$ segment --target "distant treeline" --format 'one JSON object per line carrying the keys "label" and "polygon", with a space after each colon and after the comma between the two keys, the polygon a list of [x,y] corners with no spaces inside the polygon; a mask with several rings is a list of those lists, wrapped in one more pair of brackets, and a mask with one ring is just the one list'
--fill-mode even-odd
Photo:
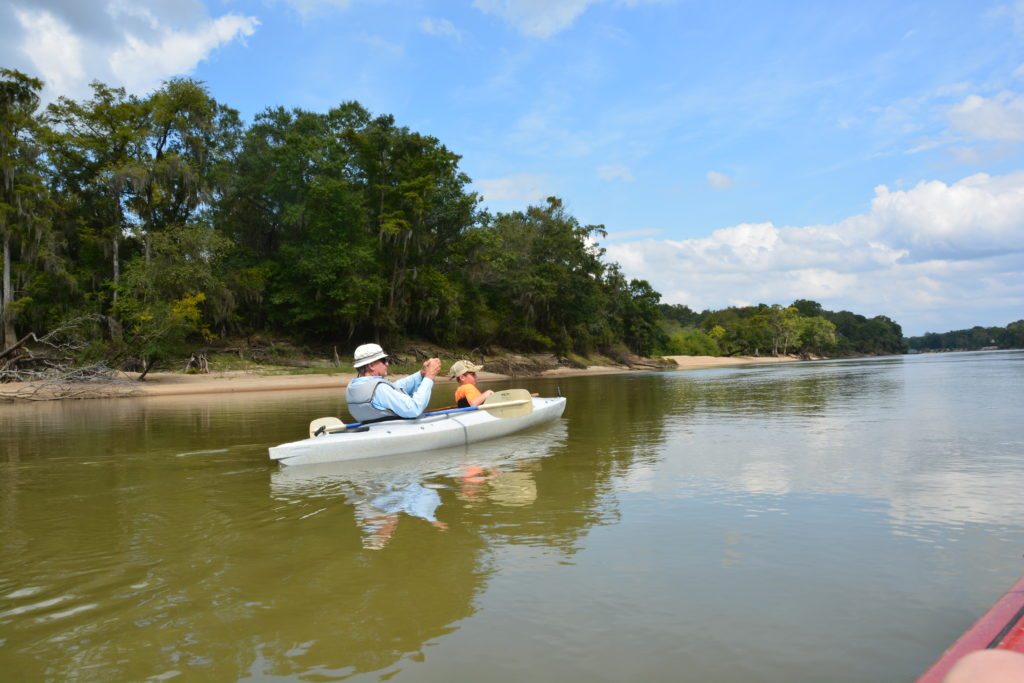
{"label": "distant treeline", "polygon": [[975,350],[988,348],[1009,349],[1017,349],[1024,348],[1024,320],[1020,320],[1003,327],[986,327],[976,326],[970,329],[956,330],[943,333],[926,333],[922,336],[910,337],[907,341],[910,349],[920,351]]}
{"label": "distant treeline", "polygon": [[372,339],[386,343],[412,338],[463,348],[501,347],[564,354],[627,350],[643,355],[678,351],[697,341],[711,353],[814,351],[899,352],[899,327],[887,319],[826,312],[812,302],[710,312],[682,321],[679,307],[659,307],[661,297],[646,280],[627,278],[599,245],[603,226],[580,224],[556,197],[521,211],[495,214],[483,209],[455,155],[436,139],[397,125],[392,116],[374,116],[352,101],[323,113],[270,107],[245,126],[236,111],[214,100],[203,84],[187,79],[172,80],[145,98],[95,82],[90,100],[62,99],[40,110],[41,81],[12,70],[0,69],[0,237],[3,249],[0,350],[11,347],[22,334],[61,330],[81,357],[155,359],[221,338],[261,334],[306,342],[350,346]]}
{"label": "distant treeline", "polygon": [[736,355],[793,353],[812,355],[890,354],[907,352],[900,326],[884,315],[869,318],[846,311],[835,312],[824,310],[818,302],[797,299],[790,307],[764,304],[698,313],[683,305],[659,305],[666,337],[664,347],[666,353],[689,355]]}

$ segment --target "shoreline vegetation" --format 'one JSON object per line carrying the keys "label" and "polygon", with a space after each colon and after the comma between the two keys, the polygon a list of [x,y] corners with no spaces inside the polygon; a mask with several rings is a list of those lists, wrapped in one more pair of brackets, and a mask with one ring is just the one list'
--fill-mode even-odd
{"label": "shoreline vegetation", "polygon": [[[139,373],[121,373],[120,377],[108,382],[63,383],[43,382],[19,382],[0,384],[0,403],[80,399],[131,398],[288,391],[310,391],[326,389],[343,389],[356,374],[350,369],[344,368],[319,372],[296,374],[265,374],[264,370],[255,368],[243,370],[215,370],[208,373],[150,372],[142,383],[136,379]],[[677,355],[660,358],[640,359],[629,365],[610,363],[576,367],[535,365],[528,368],[504,358],[487,362],[497,367],[513,365],[510,373],[481,371],[479,377],[482,384],[526,377],[565,377],[638,372],[657,370],[698,370],[712,368],[800,361],[800,356],[742,356],[722,357]],[[391,376],[400,377],[416,371],[416,365],[402,364]],[[454,381],[440,375],[435,381],[440,386],[453,385]]]}
{"label": "shoreline vegetation", "polygon": [[[455,360],[446,350],[467,349],[492,372],[508,377],[772,362],[776,359],[895,354],[909,351],[899,323],[886,316],[831,310],[811,299],[700,310],[666,301],[647,279],[630,277],[604,251],[605,225],[581,223],[559,196],[505,212],[488,210],[460,166],[461,156],[442,142],[350,100],[321,112],[270,105],[248,121],[199,81],[174,78],[143,97],[94,81],[90,97],[42,103],[42,80],[0,66],[0,209],[0,401],[112,397],[287,387],[344,386],[347,357],[355,340],[377,340],[389,349],[408,348],[393,374],[413,373],[426,356]],[[920,338],[920,349],[1024,345],[1024,320],[1004,328],[980,328]],[[700,358],[673,367],[671,357]],[[200,374],[166,374],[186,367]]]}
{"label": "shoreline vegetation", "polygon": [[[270,373],[340,372],[358,340],[375,340],[390,350],[412,344],[442,349],[477,349],[500,374],[536,374],[548,368],[499,366],[506,354],[544,358],[549,366],[620,365],[637,368],[664,356],[849,356],[906,352],[901,326],[887,316],[830,310],[809,299],[695,311],[682,303],[667,303],[647,279],[628,276],[600,245],[608,235],[601,223],[584,224],[555,195],[516,210],[491,211],[461,168],[459,154],[434,137],[412,130],[387,114],[374,114],[357,102],[342,102],[324,112],[269,106],[249,121],[192,79],[172,79],[144,97],[94,81],[90,97],[42,103],[40,79],[0,68],[0,202],[0,251],[0,387],[22,383],[31,396],[89,397],[105,382],[112,396],[136,393],[149,372],[180,371],[191,355],[202,370],[237,371],[254,362]],[[396,373],[415,371],[425,354],[414,352]]]}

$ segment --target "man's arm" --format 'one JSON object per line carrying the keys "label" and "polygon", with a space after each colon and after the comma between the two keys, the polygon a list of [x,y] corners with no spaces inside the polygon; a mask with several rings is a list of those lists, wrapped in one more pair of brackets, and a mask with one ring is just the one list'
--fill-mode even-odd
{"label": "man's arm", "polygon": [[433,384],[433,379],[421,377],[418,373],[414,376],[419,378],[411,394],[405,392],[407,387],[399,386],[397,382],[393,385],[382,383],[376,390],[372,403],[377,408],[391,411],[404,418],[415,418],[422,414],[430,400]]}
{"label": "man's arm", "polygon": [[381,409],[389,409],[404,418],[415,418],[423,413],[429,401],[433,386],[433,379],[440,370],[441,364],[440,359],[432,358],[424,361],[421,371],[379,388],[375,394],[372,404]]}

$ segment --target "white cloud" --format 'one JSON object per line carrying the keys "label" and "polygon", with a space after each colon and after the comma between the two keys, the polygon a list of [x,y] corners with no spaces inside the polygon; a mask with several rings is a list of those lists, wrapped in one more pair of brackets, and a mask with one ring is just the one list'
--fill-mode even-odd
{"label": "white cloud", "polygon": [[983,14],[1002,23],[1004,19],[1009,19],[1012,23],[1015,31],[1020,35],[1024,35],[1024,1],[1020,0],[1011,0],[1008,2],[995,4]]}
{"label": "white cloud", "polygon": [[361,37],[361,41],[379,53],[390,55],[393,58],[398,58],[404,55],[404,46],[400,44],[389,41],[377,35],[365,35]]}
{"label": "white cloud", "polygon": [[518,174],[504,178],[476,180],[474,184],[486,202],[538,202],[555,193],[548,190],[550,183],[545,176],[530,174]]}
{"label": "white cloud", "polygon": [[[474,0],[473,5],[484,13],[498,16],[524,34],[538,38],[548,38],[568,28],[591,6],[608,0]],[[639,4],[642,0],[619,0],[613,4],[629,7]]]}
{"label": "white cloud", "polygon": [[474,0],[473,5],[485,13],[497,15],[526,35],[541,38],[547,38],[569,27],[587,8],[598,0],[561,0],[554,2],[547,0]]}
{"label": "white cloud", "polygon": [[285,2],[304,18],[308,18],[317,12],[335,9],[345,10],[351,5],[351,0],[286,0]]}
{"label": "white cloud", "polygon": [[620,230],[612,232],[610,231],[605,241],[618,240],[631,240],[639,238],[654,237],[662,235],[666,232],[663,228],[651,228],[639,228],[631,230]]}
{"label": "white cloud", "polygon": [[429,35],[453,39],[458,42],[462,40],[462,34],[454,25],[451,21],[444,19],[435,20],[428,17],[423,19],[420,23],[420,28]]}
{"label": "white cloud", "polygon": [[241,36],[251,36],[259,22],[254,18],[235,15],[226,15],[203,25],[192,31],[178,31],[158,26],[159,38],[147,40],[131,34],[125,35],[125,43],[111,54],[109,59],[110,67],[119,82],[129,90],[137,92],[149,90],[159,86],[160,82],[169,76],[190,72],[215,49]]}
{"label": "white cloud", "polygon": [[871,212],[867,217],[850,219],[880,238],[911,249],[922,258],[965,258],[1002,251],[1016,251],[1024,247],[1024,172],[1018,172],[1005,176],[973,175],[951,185],[938,181],[920,182],[913,190],[892,192],[882,185],[877,188]]}
{"label": "white cloud", "polygon": [[213,19],[207,16],[201,4],[184,0],[174,3],[148,3],[141,5],[123,0],[85,0],[76,4],[55,3],[48,9],[11,8],[16,30],[13,40],[0,41],[0,62],[39,76],[44,82],[43,101],[50,101],[63,94],[76,99],[90,95],[89,82],[97,80],[141,94],[168,78],[189,73],[214,51],[232,42],[253,34],[259,23],[256,18],[230,14]]}
{"label": "white cloud", "polygon": [[82,45],[78,37],[73,34],[68,26],[48,12],[30,12],[25,10],[15,9],[15,14],[24,32],[24,38],[20,47],[38,73],[42,75],[48,85],[59,92],[67,92],[77,83],[83,81],[84,71],[82,64]]}
{"label": "white cloud", "polygon": [[531,108],[524,111],[509,128],[507,142],[520,150],[527,150],[535,156],[541,157],[554,155],[566,157],[585,157],[593,153],[595,149],[609,143],[608,133],[581,129],[578,125],[578,113],[573,110],[575,102],[572,97],[552,86],[544,89],[543,95]]}
{"label": "white cloud", "polygon": [[733,186],[733,181],[730,177],[723,173],[712,170],[706,173],[706,178],[710,186],[720,190],[729,188]]}
{"label": "white cloud", "polygon": [[1024,97],[1014,93],[1004,92],[993,98],[987,98],[976,95],[969,95],[960,103],[950,108],[949,113],[950,122],[954,128],[975,138],[1018,142],[1024,140]]}
{"label": "white cloud", "polygon": [[632,182],[634,178],[629,168],[622,165],[604,165],[597,167],[598,175],[601,180],[610,181],[619,180],[627,182]]}
{"label": "white cloud", "polygon": [[911,155],[923,153],[940,147],[945,144],[944,140],[925,137],[919,139],[908,149],[903,154]]}
{"label": "white cloud", "polygon": [[833,224],[779,228],[770,223],[742,224],[713,231],[708,237],[678,241],[649,239],[611,241],[607,246],[609,258],[620,263],[628,276],[647,278],[669,303],[684,303],[696,309],[718,308],[743,302],[788,303],[799,298],[813,299],[834,310],[847,309],[866,315],[888,315],[903,325],[906,334],[948,330],[980,324],[1006,324],[1021,317],[1024,306],[1024,171],[1004,176],[974,175],[952,184],[929,180],[902,192],[879,186],[869,212]]}

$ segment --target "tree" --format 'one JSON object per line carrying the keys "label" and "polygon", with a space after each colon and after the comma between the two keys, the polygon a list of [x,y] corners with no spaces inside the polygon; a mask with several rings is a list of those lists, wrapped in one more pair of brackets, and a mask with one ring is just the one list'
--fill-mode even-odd
{"label": "tree", "polygon": [[623,303],[629,299],[628,284],[618,271],[602,262],[603,251],[595,240],[605,234],[602,225],[583,225],[566,211],[561,199],[550,197],[543,205],[487,218],[481,230],[485,233],[473,240],[479,249],[469,258],[474,265],[469,285],[482,293],[499,322],[494,327],[507,344],[534,350],[549,350],[563,355],[571,352],[586,353],[624,339],[615,330],[622,320]]}
{"label": "tree", "polygon": [[698,325],[701,320],[701,314],[695,312],[688,306],[680,304],[667,304],[661,303],[658,307],[660,314],[663,319],[677,323],[681,327],[688,327]]}
{"label": "tree", "polygon": [[724,327],[716,326],[711,332],[707,333],[693,327],[685,328],[671,335],[664,347],[664,355],[691,355],[720,356],[721,352],[716,339],[721,339],[725,333]]}
{"label": "tree", "polygon": [[825,312],[821,304],[811,300],[799,299],[794,301],[791,307],[797,310],[800,316],[807,318],[822,316]]}
{"label": "tree", "polygon": [[2,295],[0,299],[0,317],[3,347],[12,346],[16,340],[14,324],[19,304],[15,297],[14,272],[20,259],[23,265],[35,261],[55,261],[53,241],[44,215],[48,199],[42,176],[40,155],[41,149],[38,142],[39,124],[35,115],[43,82],[15,70],[0,68],[0,238],[2,242],[3,264]]}
{"label": "tree", "polygon": [[1020,320],[1007,325],[1003,343],[1004,348],[1024,348],[1024,320]]}
{"label": "tree", "polygon": [[193,224],[182,229],[153,234],[149,258],[139,254],[126,265],[122,286],[122,295],[112,310],[124,323],[126,332],[123,353],[141,357],[145,364],[144,375],[159,360],[170,353],[183,351],[189,335],[197,332],[209,337],[209,332],[203,324],[201,306],[209,298],[208,293],[218,293],[222,286],[217,267],[230,242],[207,225]]}
{"label": "tree", "polygon": [[769,347],[773,347],[773,354],[777,354],[777,347],[778,338],[773,328],[765,306],[761,305],[755,314],[741,317],[732,326],[727,328],[728,332],[726,343],[733,353],[757,354]]}
{"label": "tree", "polygon": [[394,336],[402,329],[420,330],[450,316],[457,302],[455,297],[444,295],[452,290],[447,271],[434,265],[476,220],[477,195],[465,191],[470,179],[458,170],[459,156],[451,152],[435,138],[397,127],[392,116],[378,116],[361,127],[346,132],[358,165],[356,179],[365,194],[367,228],[376,237],[380,264],[387,279],[387,289],[372,318],[378,336]]}
{"label": "tree", "polygon": [[218,104],[209,94],[204,85],[191,79],[172,79],[144,101],[146,119],[145,138],[131,175],[133,190],[128,203],[136,218],[146,257],[150,256],[153,236],[160,232],[180,228],[195,220],[202,211],[208,209],[220,191],[220,181],[237,148],[241,124],[236,111]]}
{"label": "tree", "polygon": [[837,341],[835,325],[820,315],[803,319],[800,334],[800,347],[803,352],[821,355],[835,347]]}
{"label": "tree", "polygon": [[[75,262],[81,264],[89,242],[96,242],[109,260],[109,268],[97,279],[110,284],[109,305],[116,304],[122,264],[122,244],[138,221],[128,207],[134,187],[143,186],[146,179],[145,167],[139,160],[144,157],[148,120],[146,104],[134,96],[128,96],[123,88],[111,88],[99,82],[92,82],[93,96],[89,101],[79,102],[63,97],[48,107],[47,117],[53,129],[48,141],[48,154],[52,169],[52,187],[56,196],[60,197],[64,221],[69,227],[68,241],[78,246]],[[85,276],[96,280],[95,273],[88,272]],[[112,326],[112,333],[117,336],[116,328]]]}
{"label": "tree", "polygon": [[612,307],[612,314],[616,316],[615,323],[619,329],[618,335],[631,351],[640,355],[651,355],[657,349],[663,347],[667,340],[659,324],[659,303],[661,295],[646,280],[632,279],[624,288],[620,282],[624,283],[625,279],[621,277],[619,265],[613,264],[608,267],[608,275],[606,281],[614,298],[618,299],[618,305]]}
{"label": "tree", "polygon": [[788,353],[789,344],[796,340],[800,329],[799,314],[796,308],[792,307],[785,308],[775,303],[765,311],[764,316],[771,334],[772,354],[778,356],[780,344],[783,356]]}
{"label": "tree", "polygon": [[270,302],[268,323],[296,323],[304,334],[318,336],[342,330],[380,339],[410,334],[431,338],[450,336],[458,326],[461,275],[447,262],[460,259],[462,236],[476,221],[477,196],[465,190],[470,179],[458,171],[458,157],[434,139],[395,125],[393,117],[373,117],[357,103],[346,103],[324,114],[276,109],[264,111],[244,137],[238,159],[238,173],[217,211],[229,235],[240,244],[234,260],[249,277],[231,284],[240,293],[243,285],[263,288],[242,298]]}

